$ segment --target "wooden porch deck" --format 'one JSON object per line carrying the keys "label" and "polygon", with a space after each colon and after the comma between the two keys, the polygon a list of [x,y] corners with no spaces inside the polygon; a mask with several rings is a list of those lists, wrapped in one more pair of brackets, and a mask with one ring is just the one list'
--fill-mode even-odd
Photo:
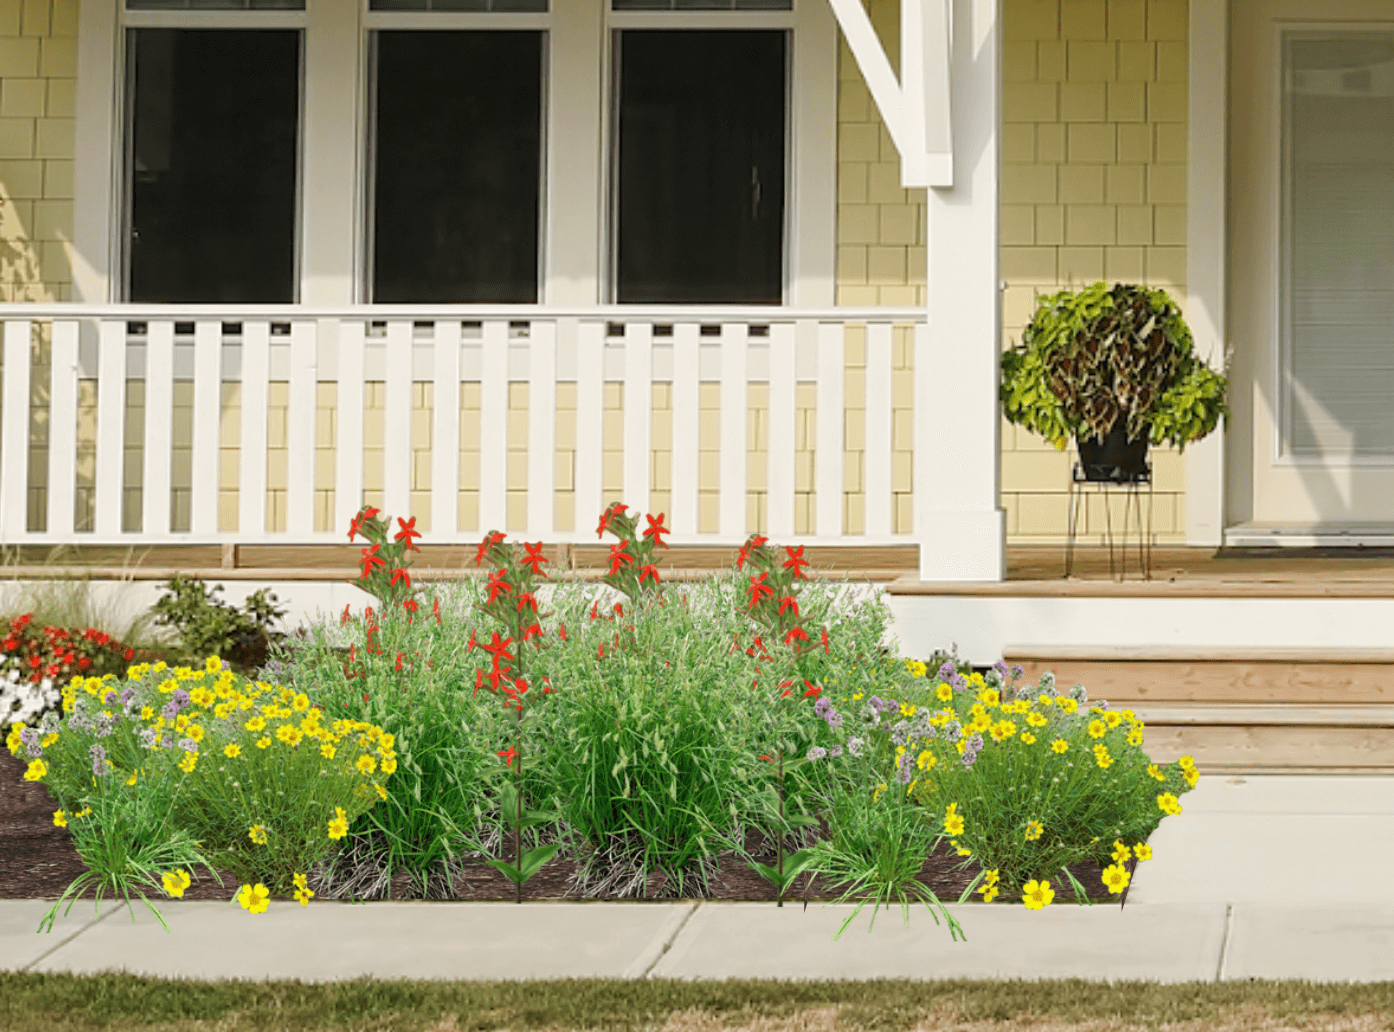
{"label": "wooden porch deck", "polygon": [[[894,594],[930,594],[1122,597],[1394,597],[1394,548],[1229,548],[1155,547],[1151,553],[1152,579],[1142,580],[1135,548],[1129,553],[1122,581],[1110,574],[1109,549],[1084,545],[1075,550],[1073,577],[1065,578],[1064,546],[1008,545],[1006,580],[996,583],[934,583],[918,581],[918,546],[863,547],[851,546],[807,546],[804,555],[816,568],[882,583]],[[336,581],[357,579],[361,543],[337,545],[229,545],[66,546],[60,553],[41,545],[6,547],[0,557],[0,576],[28,579],[88,575],[95,579],[161,580],[177,573],[211,579]],[[659,568],[665,576],[687,580],[734,564],[738,548],[723,546],[675,546],[660,552]],[[426,581],[483,574],[474,564],[476,545],[421,545],[412,569]],[[609,542],[595,545],[544,545],[549,572],[571,571],[586,579],[604,574]],[[1118,552],[1113,561],[1122,568]]]}

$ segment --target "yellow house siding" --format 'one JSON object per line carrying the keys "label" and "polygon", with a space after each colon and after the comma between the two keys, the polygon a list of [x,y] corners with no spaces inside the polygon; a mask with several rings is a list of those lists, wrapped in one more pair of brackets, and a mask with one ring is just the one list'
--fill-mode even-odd
{"label": "yellow house siding", "polygon": [[72,279],[66,248],[72,232],[76,69],[77,0],[0,0],[0,301],[69,301]]}
{"label": "yellow house siding", "polygon": [[[1004,0],[1000,220],[1004,347],[1017,344],[1040,296],[1102,279],[1164,287],[1184,306],[1186,251],[1187,0]],[[840,304],[924,304],[924,192],[899,190],[899,158],[844,40],[839,67],[838,300]],[[1002,504],[1007,513],[1008,541],[1018,544],[1063,542],[1068,522],[1068,477],[1074,449],[1064,450],[1002,421]],[[1156,543],[1183,543],[1185,538],[1184,459],[1172,449],[1153,449],[1152,529]],[[898,0],[863,0],[893,65],[898,55]],[[1080,535],[1087,542],[1101,541],[1107,515],[1121,528],[1123,495],[1115,491],[1112,514],[1105,513],[1102,498],[1089,496]]]}

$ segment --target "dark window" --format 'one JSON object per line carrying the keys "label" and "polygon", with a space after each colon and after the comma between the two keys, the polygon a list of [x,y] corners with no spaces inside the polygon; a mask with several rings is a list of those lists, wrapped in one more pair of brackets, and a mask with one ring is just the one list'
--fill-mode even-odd
{"label": "dark window", "polygon": [[542,33],[527,31],[384,31],[376,34],[376,100],[372,234],[372,300],[379,303],[535,303],[538,299],[542,100]]}
{"label": "dark window", "polygon": [[128,298],[138,302],[201,303],[285,303],[294,301],[298,130],[300,99],[300,36],[296,30],[202,30],[141,28],[128,31],[129,98],[128,163]]}
{"label": "dark window", "polygon": [[612,11],[687,10],[792,10],[792,0],[612,0]]}
{"label": "dark window", "polygon": [[786,84],[786,34],[781,31],[644,31],[619,32],[616,297],[620,303],[781,303],[783,286]]}
{"label": "dark window", "polygon": [[127,10],[305,10],[305,0],[126,0]]}

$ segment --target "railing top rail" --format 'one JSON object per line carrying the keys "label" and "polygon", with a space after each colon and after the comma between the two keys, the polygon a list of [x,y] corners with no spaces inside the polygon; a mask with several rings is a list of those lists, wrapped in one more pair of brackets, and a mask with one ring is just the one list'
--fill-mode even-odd
{"label": "railing top rail", "polygon": [[217,318],[223,321],[254,320],[291,321],[325,319],[412,319],[422,321],[441,319],[478,320],[482,319],[545,320],[570,318],[595,322],[652,321],[662,323],[711,323],[726,322],[784,323],[805,320],[828,322],[925,322],[927,311],[920,307],[854,307],[804,310],[780,306],[634,305],[560,306],[534,305],[356,305],[334,306],[280,305],[25,303],[0,303],[0,319],[93,319],[112,318],[140,321],[155,319],[193,321]]}

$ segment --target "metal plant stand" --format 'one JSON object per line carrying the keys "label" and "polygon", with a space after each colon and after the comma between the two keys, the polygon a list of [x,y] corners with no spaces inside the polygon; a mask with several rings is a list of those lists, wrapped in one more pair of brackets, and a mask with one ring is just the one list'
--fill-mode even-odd
{"label": "metal plant stand", "polygon": [[[1079,521],[1079,511],[1087,494],[1085,485],[1094,485],[1094,494],[1103,493],[1111,578],[1122,582],[1126,574],[1126,566],[1130,515],[1135,511],[1137,520],[1139,564],[1144,580],[1151,580],[1152,493],[1151,464],[1144,464],[1144,469],[1127,479],[1091,480],[1086,478],[1082,464],[1077,461],[1072,468],[1069,490],[1069,514],[1065,574],[1067,578],[1072,576],[1074,550]],[[1112,487],[1126,490],[1119,569],[1115,573],[1114,544],[1109,499]],[[1146,485],[1147,511],[1145,529],[1142,514],[1142,485]]]}

